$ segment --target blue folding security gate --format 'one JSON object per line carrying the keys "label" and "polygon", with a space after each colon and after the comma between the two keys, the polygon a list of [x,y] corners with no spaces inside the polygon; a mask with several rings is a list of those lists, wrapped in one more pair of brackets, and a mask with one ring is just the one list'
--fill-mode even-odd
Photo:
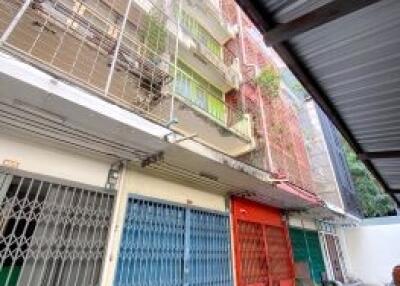
{"label": "blue folding security gate", "polygon": [[128,201],[119,255],[115,282],[115,286],[136,285],[146,286],[161,285],[175,286],[182,285],[202,285],[231,286],[232,282],[229,216],[224,214],[164,203],[151,201],[146,199],[131,197]]}

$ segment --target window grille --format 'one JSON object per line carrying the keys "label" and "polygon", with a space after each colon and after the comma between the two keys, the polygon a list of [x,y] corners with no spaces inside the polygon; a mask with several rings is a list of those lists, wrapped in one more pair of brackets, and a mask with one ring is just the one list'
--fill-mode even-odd
{"label": "window grille", "polygon": [[62,286],[85,285],[99,285],[100,272],[104,256],[114,199],[113,194],[72,185],[44,180],[31,176],[19,175],[4,171],[0,171],[0,281],[3,286],[39,286],[55,285]]}
{"label": "window grille", "polygon": [[159,202],[155,202],[137,198],[129,198],[123,230],[115,282],[116,286],[129,285],[213,285],[225,286],[232,285],[230,249],[230,242],[229,219],[226,215]]}

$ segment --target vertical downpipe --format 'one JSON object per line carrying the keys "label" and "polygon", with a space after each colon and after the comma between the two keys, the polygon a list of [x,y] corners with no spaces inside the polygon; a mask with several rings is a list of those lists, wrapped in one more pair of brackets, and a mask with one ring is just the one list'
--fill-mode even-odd
{"label": "vertical downpipe", "polygon": [[261,87],[257,86],[257,92],[259,100],[260,109],[261,113],[262,123],[263,130],[265,143],[265,148],[267,152],[268,161],[269,169],[267,167],[267,163],[265,159],[264,160],[264,166],[265,170],[269,170],[270,172],[274,172],[274,167],[273,163],[271,150],[270,145],[266,123],[266,117],[264,107],[264,101],[261,94],[260,88]]}
{"label": "vertical downpipe", "polygon": [[177,30],[175,46],[174,57],[174,70],[173,89],[170,110],[170,117],[169,119],[172,123],[175,119],[175,97],[177,80],[178,66],[177,68],[178,62],[179,42],[181,20],[182,8],[182,0],[179,0],[178,9]]}
{"label": "vertical downpipe", "polygon": [[[246,58],[245,52],[243,27],[242,18],[242,12],[240,7],[238,6],[240,5],[236,5],[237,21],[238,21],[239,33],[238,32],[240,50],[239,55],[240,60],[242,65],[247,65],[246,63],[245,56]],[[240,87],[240,96],[242,107],[242,111],[245,112],[246,108],[245,96],[243,94],[242,87]]]}

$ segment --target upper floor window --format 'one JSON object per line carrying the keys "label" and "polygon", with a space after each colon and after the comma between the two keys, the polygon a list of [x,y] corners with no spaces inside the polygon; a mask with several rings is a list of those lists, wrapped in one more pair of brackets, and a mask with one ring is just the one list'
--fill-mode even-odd
{"label": "upper floor window", "polygon": [[[186,12],[187,11],[181,10],[181,17],[180,22],[182,27],[187,30],[191,34],[192,34],[194,38],[206,47],[215,55],[218,57],[222,57],[222,47],[220,43],[199,23]],[[176,6],[174,10],[176,18],[178,15],[178,11]]]}
{"label": "upper floor window", "polygon": [[209,82],[184,63],[180,61],[178,63],[178,70],[176,80],[176,92],[181,96],[188,100],[197,107],[206,112],[214,118],[221,122],[225,122],[225,106],[223,92]]}

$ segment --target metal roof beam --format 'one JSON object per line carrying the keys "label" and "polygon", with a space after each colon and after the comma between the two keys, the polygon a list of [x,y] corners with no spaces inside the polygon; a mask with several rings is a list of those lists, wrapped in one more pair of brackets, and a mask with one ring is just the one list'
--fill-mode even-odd
{"label": "metal roof beam", "polygon": [[295,19],[287,23],[280,24],[265,33],[265,40],[268,45],[276,45],[276,44],[290,39],[298,35],[320,26],[361,9],[378,2],[382,0],[336,0]]}
{"label": "metal roof beam", "polygon": [[381,159],[387,159],[396,158],[400,158],[400,150],[394,150],[390,151],[386,151],[368,152],[358,154],[358,158],[361,160]]}

